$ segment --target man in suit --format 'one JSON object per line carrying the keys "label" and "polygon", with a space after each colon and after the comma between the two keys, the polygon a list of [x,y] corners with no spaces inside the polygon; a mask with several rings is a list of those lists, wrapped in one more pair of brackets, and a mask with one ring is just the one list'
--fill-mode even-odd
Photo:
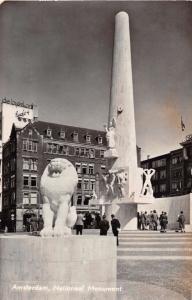
{"label": "man in suit", "polygon": [[106,220],[106,216],[104,214],[103,217],[101,221],[100,222],[99,229],[100,227],[100,235],[107,235],[107,232],[110,226],[109,227],[109,222],[110,221]]}
{"label": "man in suit", "polygon": [[119,245],[118,236],[120,228],[120,226],[121,226],[119,221],[113,214],[111,215],[112,221],[111,219],[111,224],[113,235],[117,237],[117,246]]}

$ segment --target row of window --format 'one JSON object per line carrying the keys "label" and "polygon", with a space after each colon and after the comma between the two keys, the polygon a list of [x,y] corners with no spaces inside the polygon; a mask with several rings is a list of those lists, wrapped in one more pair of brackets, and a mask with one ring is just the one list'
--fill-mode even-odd
{"label": "row of window", "polygon": [[[70,147],[66,145],[64,145],[53,143],[47,143],[45,146],[45,152],[49,153],[50,154],[71,155],[80,156],[80,157],[95,158],[95,149],[91,148],[79,147]],[[37,142],[35,141],[24,139],[23,142],[23,151],[37,152]],[[104,150],[100,150],[100,158],[103,158],[104,156]]]}
{"label": "row of window", "polygon": [[38,196],[37,192],[23,192],[23,204],[37,204]]}
{"label": "row of window", "polygon": [[163,192],[161,193],[166,192],[167,187],[165,183],[162,183],[164,184],[160,184],[158,187],[158,185],[154,185],[153,188],[154,193]]}
{"label": "row of window", "polygon": [[78,174],[83,174],[94,175],[94,164],[79,163],[75,163],[75,167]]}
{"label": "row of window", "polygon": [[[72,134],[72,137],[74,142],[78,142],[79,141],[79,137],[78,133],[74,131]],[[49,127],[46,131],[46,136],[50,138],[52,137],[52,131]],[[91,143],[91,135],[87,134],[86,136],[85,134],[85,140],[87,143]],[[59,134],[60,138],[65,139],[66,136],[65,131],[61,130]],[[97,139],[98,144],[102,144],[103,142],[103,140],[101,136],[98,136]]]}
{"label": "row of window", "polygon": [[23,158],[23,170],[26,170],[37,171],[37,168],[38,160],[34,158]]}
{"label": "row of window", "polygon": [[23,186],[26,187],[37,187],[37,176],[28,174],[24,174],[26,175],[23,175]]}
{"label": "row of window", "polygon": [[162,167],[166,166],[166,158],[162,159],[160,159],[158,160],[152,161],[152,168]]}
{"label": "row of window", "polygon": [[166,179],[166,170],[162,170],[158,171],[156,170],[155,174],[153,175],[152,180],[165,179]]}
{"label": "row of window", "polygon": [[91,190],[91,191],[95,190],[95,180],[84,179],[83,182],[81,178],[79,178],[77,188],[80,189],[87,190]]}
{"label": "row of window", "polygon": [[22,150],[27,151],[33,152],[37,152],[37,146],[38,142],[36,141],[31,140],[27,139],[24,139],[23,141],[23,145]]}

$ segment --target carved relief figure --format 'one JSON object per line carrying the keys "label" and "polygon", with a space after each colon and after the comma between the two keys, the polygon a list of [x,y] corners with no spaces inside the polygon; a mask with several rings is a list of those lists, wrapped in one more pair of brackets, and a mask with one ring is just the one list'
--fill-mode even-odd
{"label": "carved relief figure", "polygon": [[142,190],[141,194],[144,195],[148,195],[153,196],[153,191],[151,181],[151,177],[154,175],[155,171],[154,169],[145,169],[144,168],[143,173],[145,176],[145,180]]}
{"label": "carved relief figure", "polygon": [[105,126],[106,136],[108,147],[111,149],[115,148],[115,134],[116,122],[114,118],[113,118],[111,122],[110,123],[109,128],[107,128],[106,124]]}
{"label": "carved relief figure", "polygon": [[[67,235],[71,234],[71,227],[75,224],[77,216],[75,206],[71,206],[71,198],[78,182],[78,178],[77,173],[74,167],[68,160],[59,158],[55,158],[47,165],[41,178],[40,187],[41,192],[43,199],[43,210],[44,228],[39,234],[44,237],[49,236],[60,236]],[[55,220],[55,222],[52,221]]]}
{"label": "carved relief figure", "polygon": [[117,173],[117,181],[119,192],[119,196],[121,197],[125,197],[125,188],[124,188],[127,182],[127,176],[128,176],[127,172],[120,172],[122,173]]}

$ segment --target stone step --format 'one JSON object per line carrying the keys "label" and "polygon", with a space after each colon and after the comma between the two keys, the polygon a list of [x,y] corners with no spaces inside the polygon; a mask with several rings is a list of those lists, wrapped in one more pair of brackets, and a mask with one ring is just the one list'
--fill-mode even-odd
{"label": "stone step", "polygon": [[133,256],[129,255],[119,256],[118,254],[118,260],[129,260],[127,261],[133,260],[137,260],[135,261],[142,260],[142,261],[146,260],[150,261],[151,260],[156,260],[160,261],[165,260],[192,260],[192,256],[180,255],[182,256],[170,256],[152,255],[148,256],[140,255],[135,255]]}
{"label": "stone step", "polygon": [[130,248],[128,247],[122,248],[124,247],[118,247],[117,252],[123,251],[123,252],[125,251],[130,252],[128,251],[132,252],[135,251],[146,252],[144,251],[149,252],[162,252],[160,251],[165,252],[188,252],[192,253],[192,248],[186,248],[182,247],[184,248],[178,247],[172,248],[168,247],[170,248],[160,248],[140,247],[138,248],[134,247]]}
{"label": "stone step", "polygon": [[181,245],[179,244],[187,245],[191,245],[192,243],[191,241],[151,241],[152,242],[146,241],[124,241],[121,239],[119,239],[119,241],[123,246],[123,244],[126,245],[132,245],[130,244],[135,245],[162,245],[163,242],[165,243],[163,244],[176,245]]}

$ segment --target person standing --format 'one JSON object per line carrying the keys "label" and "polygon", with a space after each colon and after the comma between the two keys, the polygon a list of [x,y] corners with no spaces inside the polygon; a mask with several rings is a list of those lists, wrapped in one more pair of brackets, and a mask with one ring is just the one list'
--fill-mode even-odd
{"label": "person standing", "polygon": [[165,212],[164,212],[161,219],[162,227],[161,233],[162,232],[166,232],[168,221],[167,213]]}
{"label": "person standing", "polygon": [[183,213],[183,211],[181,211],[179,217],[178,215],[179,229],[181,232],[185,232],[185,217]]}
{"label": "person standing", "polygon": [[109,222],[110,221],[106,220],[106,216],[104,214],[102,219],[103,220],[101,220],[99,225],[100,231],[100,235],[107,235],[108,230],[110,226],[109,227]]}
{"label": "person standing", "polygon": [[154,230],[157,231],[158,221],[158,215],[156,211],[157,210],[153,210],[153,215],[152,213],[153,217]]}
{"label": "person standing", "polygon": [[115,215],[113,213],[111,216],[111,219],[112,217],[111,224],[113,234],[117,239],[117,247],[119,244],[118,236],[120,229],[121,226],[119,221],[116,217],[115,219]]}
{"label": "person standing", "polygon": [[77,219],[75,224],[76,234],[77,236],[78,234],[82,235],[83,227],[83,223],[84,225],[83,220],[83,215],[80,213],[77,214]]}
{"label": "person standing", "polygon": [[144,212],[141,212],[141,229],[143,230],[147,229],[145,228],[146,218]]}

